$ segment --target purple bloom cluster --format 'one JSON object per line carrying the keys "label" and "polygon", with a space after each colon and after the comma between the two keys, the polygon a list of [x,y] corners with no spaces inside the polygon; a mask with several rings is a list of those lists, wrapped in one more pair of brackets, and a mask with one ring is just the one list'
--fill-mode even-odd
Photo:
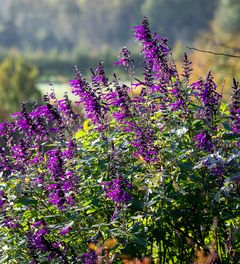
{"label": "purple bloom cluster", "polygon": [[130,52],[125,46],[119,54],[118,57],[122,56],[121,60],[117,62],[114,63],[114,67],[116,65],[118,65],[118,68],[121,64],[122,65],[126,68],[125,69],[129,70],[129,74],[130,76],[134,74],[134,70],[135,66],[134,61],[131,55],[130,56]]}
{"label": "purple bloom cluster", "polygon": [[[40,263],[38,259],[38,254],[40,253],[45,255],[45,259],[49,261],[49,260],[58,258],[62,259],[60,263],[69,263],[69,262],[66,256],[66,250],[65,248],[61,249],[60,246],[60,242],[56,243],[50,240],[49,236],[50,232],[49,228],[47,227],[47,223],[45,220],[41,220],[31,225],[33,226],[31,228],[29,223],[28,222],[29,227],[27,235],[27,238],[28,248],[31,258],[35,261],[31,263]],[[38,227],[41,226],[41,228]]]}
{"label": "purple bloom cluster", "polygon": [[106,87],[108,87],[108,78],[106,76],[103,65],[104,61],[103,63],[100,59],[100,62],[98,63],[98,67],[95,72],[94,72],[91,67],[90,70],[92,74],[92,78],[91,78],[93,85],[93,91],[99,95],[101,95],[102,89]]}
{"label": "purple bloom cluster", "polygon": [[0,190],[0,211],[1,215],[0,219],[2,220],[0,223],[2,225],[5,227],[9,228],[11,230],[15,228],[19,228],[21,227],[18,220],[15,216],[16,215],[12,216],[11,214],[8,214],[13,211],[13,207],[12,204],[9,203],[7,195],[5,192]]}
{"label": "purple bloom cluster", "polygon": [[121,124],[125,124],[130,130],[134,123],[133,119],[134,115],[134,114],[132,110],[131,100],[127,92],[127,86],[124,85],[123,84],[121,88],[118,83],[115,86],[116,89],[115,92],[110,93],[105,96],[106,102],[110,105],[114,106],[120,109],[115,111],[114,110],[113,117],[117,120],[121,122]]}
{"label": "purple bloom cluster", "polygon": [[190,75],[192,70],[193,70],[190,65],[193,63],[189,61],[186,53],[184,53],[183,67],[182,67],[184,70],[184,74],[182,74],[182,75],[186,84],[187,83],[189,82]]}
{"label": "purple bloom cluster", "polygon": [[208,152],[212,152],[213,148],[214,144],[213,146],[212,138],[209,134],[207,130],[205,130],[205,131],[194,137],[192,138],[196,140],[196,146],[197,146],[202,149]]}
{"label": "purple bloom cluster", "polygon": [[125,169],[122,163],[122,155],[120,151],[120,149],[115,146],[113,140],[111,143],[111,152],[109,156],[108,157],[109,160],[108,179],[110,178],[113,180],[100,185],[104,185],[104,189],[106,193],[104,196],[115,202],[115,210],[112,219],[113,220],[115,219],[118,207],[123,207],[123,205],[128,203],[132,198],[128,192],[126,191],[133,188],[133,187],[127,180],[123,173]]}
{"label": "purple bloom cluster", "polygon": [[71,149],[72,141],[69,145],[70,149],[62,153],[60,149],[49,151],[46,153],[47,157],[47,161],[46,165],[48,169],[48,174],[52,176],[50,179],[54,183],[45,186],[47,191],[49,192],[49,202],[57,205],[62,211],[64,203],[69,204],[69,205],[74,203],[74,198],[72,194],[71,194],[74,188],[75,183],[71,176],[73,176],[71,172],[66,173],[66,168],[65,170],[64,164],[67,160],[67,158],[73,157],[74,153],[74,149]]}
{"label": "purple bloom cluster", "polygon": [[234,91],[232,95],[232,105],[230,109],[231,121],[232,128],[234,133],[238,133],[240,130],[240,87],[238,87],[238,83],[239,84],[233,77],[233,87],[232,87]]}
{"label": "purple bloom cluster", "polygon": [[149,27],[149,23],[147,17],[143,21],[141,26],[137,27],[132,27],[136,29],[135,30],[134,35],[137,40],[141,42],[143,48],[141,52],[145,58],[146,66],[142,66],[146,72],[144,72],[146,85],[148,85],[148,89],[152,89],[150,81],[149,83],[149,78],[153,73],[155,77],[156,75],[156,79],[163,81],[167,85],[171,83],[171,77],[176,75],[176,71],[175,67],[169,66],[168,63],[168,56],[170,52],[170,48],[168,47],[168,43],[166,38],[163,39],[157,36],[155,31],[152,35]]}
{"label": "purple bloom cluster", "polygon": [[118,206],[120,205],[122,206],[127,203],[133,198],[127,193],[126,188],[129,190],[131,187],[133,190],[133,186],[126,180],[124,176],[120,175],[117,179],[110,182],[105,183],[105,189],[106,193],[104,196],[115,202],[115,210],[113,215],[112,220],[114,220],[116,216]]}
{"label": "purple bloom cluster", "polygon": [[131,144],[133,145],[134,151],[134,155],[135,157],[139,156],[139,155],[143,157],[144,161],[148,163],[156,162],[158,161],[157,154],[159,153],[160,149],[158,145],[153,143],[157,140],[155,133],[151,128],[146,127],[142,126],[144,127],[138,127],[135,132],[136,133],[136,137]]}
{"label": "purple bloom cluster", "polygon": [[81,255],[82,263],[85,264],[95,264],[97,261],[97,257],[96,253],[92,250],[88,251],[90,252],[86,252],[82,257]]}
{"label": "purple bloom cluster", "polygon": [[[216,117],[217,112],[219,104],[219,101],[221,97],[216,91],[216,87],[217,87],[213,80],[213,78],[211,74],[211,71],[209,71],[205,80],[199,80],[197,83],[193,84],[195,89],[199,90],[197,96],[199,96],[199,99],[203,104],[204,109],[199,111],[199,115],[203,117],[209,122],[213,122],[213,121]],[[215,127],[210,125],[211,129],[214,131]]]}
{"label": "purple bloom cluster", "polygon": [[213,152],[214,143],[211,134],[215,131],[217,127],[218,126],[214,124],[214,121],[217,117],[217,113],[219,106],[221,95],[219,95],[216,91],[216,87],[217,87],[213,80],[213,78],[211,74],[211,71],[209,71],[207,76],[205,80],[204,81],[201,79],[197,82],[191,85],[193,90],[197,90],[197,94],[196,95],[199,99],[200,103],[201,101],[204,109],[199,110],[198,114],[200,118],[202,118],[203,122],[206,123],[206,128],[210,129],[209,130],[209,132],[207,129],[196,136],[194,138],[197,142],[196,146],[209,152]]}
{"label": "purple bloom cluster", "polygon": [[[98,130],[100,131],[105,129],[107,125],[106,124],[106,113],[108,109],[107,106],[101,103],[102,96],[102,92],[101,89],[102,85],[100,87],[98,86],[91,87],[90,85],[82,75],[81,73],[75,65],[75,79],[70,81],[69,80],[70,85],[72,88],[72,93],[75,95],[80,97],[80,100],[76,102],[79,106],[82,103],[85,108],[85,118],[89,118],[91,121],[93,125],[98,125]],[[99,74],[96,78],[95,72],[91,72],[95,75],[92,79],[94,83],[98,84],[100,81],[100,83],[106,85],[107,81],[104,76],[105,76],[102,71],[102,67]]]}

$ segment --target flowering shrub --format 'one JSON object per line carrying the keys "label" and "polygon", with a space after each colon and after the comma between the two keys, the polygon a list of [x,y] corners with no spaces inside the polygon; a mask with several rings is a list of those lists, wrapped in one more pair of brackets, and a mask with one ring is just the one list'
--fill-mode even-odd
{"label": "flowering shrub", "polygon": [[[75,79],[69,82],[76,99],[75,103],[83,105],[86,119],[81,127],[79,116],[74,113],[67,95],[60,102],[56,99],[54,93],[44,96],[44,105],[40,107],[36,101],[31,112],[26,112],[26,103],[22,104],[21,111],[12,115],[15,120],[0,124],[2,143],[0,149],[0,170],[1,174],[0,191],[0,257],[1,263],[71,263],[120,262],[123,258],[133,259],[124,262],[133,262],[151,258],[155,263],[190,263],[196,257],[195,252],[202,252],[208,256],[214,256],[211,263],[239,263],[239,189],[240,175],[239,90],[238,83],[234,79],[233,94],[228,104],[221,103],[221,97],[216,91],[216,86],[210,71],[205,80],[201,79],[195,83],[190,83],[191,64],[185,53],[182,78],[180,77],[173,62],[167,40],[159,37],[149,29],[148,19],[144,18],[141,26],[135,28],[134,36],[142,45],[141,55],[144,59],[142,66],[143,80],[134,79],[134,61],[126,47],[119,53],[122,57],[116,65],[122,65],[127,69],[131,79],[130,87],[121,83],[115,74],[111,83],[105,75],[102,60],[95,71],[91,69],[92,77],[89,83],[79,69],[75,66]],[[141,86],[140,96],[134,97],[133,88]],[[114,239],[114,246],[105,246]],[[213,255],[212,243],[214,243],[216,251]],[[102,250],[96,250],[94,245],[99,245]],[[219,223],[213,227],[212,223]]]}

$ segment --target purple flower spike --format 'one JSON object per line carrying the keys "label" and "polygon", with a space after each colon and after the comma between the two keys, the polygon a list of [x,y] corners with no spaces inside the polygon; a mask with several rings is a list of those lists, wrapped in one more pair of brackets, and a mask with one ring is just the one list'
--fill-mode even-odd
{"label": "purple flower spike", "polygon": [[105,186],[106,195],[103,196],[105,197],[107,197],[111,200],[116,202],[115,205],[115,210],[112,219],[113,220],[115,219],[118,205],[120,205],[122,206],[131,200],[132,200],[132,197],[127,193],[126,188],[129,190],[131,187],[133,190],[133,186],[122,176],[118,176],[120,177],[110,182],[104,184]]}
{"label": "purple flower spike", "polygon": [[231,121],[232,129],[234,133],[239,133],[240,129],[240,89],[238,86],[239,83],[233,78],[233,86],[234,92],[232,95],[232,104],[230,109]]}
{"label": "purple flower spike", "polygon": [[[207,76],[205,80],[201,80],[194,84],[195,86],[194,88],[198,90],[199,91],[198,96],[199,96],[199,100],[203,103],[204,109],[204,110],[199,111],[199,116],[201,116],[205,118],[208,122],[212,122],[216,117],[220,98],[221,98],[221,95],[220,95],[215,91],[217,86],[216,85],[213,80],[213,78],[211,74],[211,71],[209,71]],[[212,127],[210,128],[213,130],[216,128]]]}
{"label": "purple flower spike", "polygon": [[104,79],[103,72],[99,70],[100,75],[96,76],[96,75],[92,70],[93,77],[92,82],[93,80],[93,86],[92,88],[82,75],[80,70],[75,65],[75,80],[69,81],[70,85],[72,88],[72,93],[80,97],[80,100],[76,102],[79,106],[82,103],[84,106],[85,118],[89,118],[93,125],[97,125],[100,132],[107,126],[106,123],[107,118],[105,114],[108,110],[108,106],[101,104],[101,89],[102,85],[107,85],[107,80]]}
{"label": "purple flower spike", "polygon": [[85,264],[96,264],[97,262],[97,257],[96,253],[92,250],[86,253],[82,256],[81,255],[82,263]]}
{"label": "purple flower spike", "polygon": [[131,68],[131,70],[134,70],[135,67],[134,60],[133,61],[131,54],[130,56],[130,52],[125,46],[119,54],[118,57],[122,56],[122,59],[119,61],[114,63],[114,66],[118,64],[118,68],[121,65],[125,66],[125,69],[127,69]]}
{"label": "purple flower spike", "polygon": [[201,133],[197,136],[193,137],[193,139],[196,139],[196,144],[197,142],[196,147],[197,145],[200,149],[201,148],[206,151],[211,152],[213,149],[213,145],[211,136],[209,135],[207,131],[205,131]]}
{"label": "purple flower spike", "polygon": [[194,70],[189,66],[193,63],[189,61],[186,53],[184,53],[184,59],[183,61],[184,63],[182,68],[184,69],[184,74],[182,74],[183,77],[186,83],[190,82],[189,81],[189,78],[192,70]]}

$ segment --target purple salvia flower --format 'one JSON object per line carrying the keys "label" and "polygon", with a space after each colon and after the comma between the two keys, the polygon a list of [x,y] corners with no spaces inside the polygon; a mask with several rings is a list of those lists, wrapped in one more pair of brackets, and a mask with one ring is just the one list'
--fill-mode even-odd
{"label": "purple salvia flower", "polygon": [[130,51],[125,47],[123,47],[121,52],[119,53],[118,58],[121,56],[122,56],[121,60],[117,62],[114,63],[114,67],[116,65],[118,65],[118,67],[122,64],[125,68],[126,69],[132,68],[130,69],[134,70],[135,67],[134,60],[133,61],[131,54],[130,56]]}
{"label": "purple salvia flower", "polygon": [[66,148],[66,150],[62,152],[63,159],[64,158],[70,159],[73,158],[77,151],[77,146],[74,138],[73,140],[71,140],[67,143]]}
{"label": "purple salvia flower", "polygon": [[[205,80],[201,80],[194,84],[194,89],[197,89],[199,92],[197,96],[198,96],[200,101],[203,103],[204,109],[199,111],[199,115],[206,119],[209,122],[214,122],[212,121],[216,118],[220,97],[221,99],[221,95],[220,95],[215,91],[217,86],[216,85],[213,81],[213,78],[211,74],[211,71],[209,71],[207,76]],[[211,130],[215,130],[215,127],[211,127]]]}
{"label": "purple salvia flower", "polygon": [[101,94],[100,90],[96,95],[94,89],[91,88],[89,84],[83,76],[76,66],[75,67],[75,80],[73,80],[69,81],[70,85],[72,88],[72,93],[80,97],[80,99],[77,103],[78,105],[82,103],[84,106],[85,118],[89,118],[92,121],[93,125],[98,125],[97,130],[101,131],[105,129],[106,127],[106,115],[105,115],[108,108],[107,106],[100,103],[101,99]]}
{"label": "purple salvia flower", "polygon": [[91,78],[93,86],[93,89],[94,93],[100,96],[101,96],[102,90],[101,88],[107,88],[109,86],[108,83],[108,78],[106,76],[103,65],[105,63],[100,60],[99,64],[98,62],[98,67],[94,72],[90,66],[89,68],[92,74],[92,78]]}
{"label": "purple salvia flower", "polygon": [[221,166],[217,166],[210,169],[212,170],[209,171],[209,175],[211,173],[215,176],[221,177],[223,174],[224,170],[224,166],[220,165]]}
{"label": "purple salvia flower", "polygon": [[238,83],[233,77],[233,86],[234,92],[232,95],[232,105],[230,108],[231,122],[232,128],[234,133],[238,133],[240,130],[240,87],[238,87]]}
{"label": "purple salvia flower", "polygon": [[205,130],[205,131],[194,137],[192,138],[196,140],[196,146],[200,147],[199,148],[204,150],[208,152],[212,152],[213,148],[213,145],[212,138],[209,134],[207,130]]}
{"label": "purple salvia flower", "polygon": [[[157,36],[155,31],[152,35],[149,26],[148,20],[145,16],[141,26],[137,27],[132,27],[135,28],[134,36],[139,42],[140,40],[143,47],[141,54],[143,54],[146,64],[146,68],[152,69],[153,73],[155,72],[156,79],[160,80],[164,78],[164,82],[169,85],[171,82],[171,77],[176,75],[176,71],[175,67],[168,66],[168,60],[167,58],[170,53],[169,52],[168,44],[167,39],[163,39]],[[144,69],[145,65],[143,68]]]}
{"label": "purple salvia flower", "polygon": [[160,150],[159,146],[154,144],[157,138],[153,129],[146,127],[137,127],[139,128],[135,128],[135,138],[131,144],[133,145],[134,151],[133,155],[136,157],[141,156],[145,162],[150,163],[154,162],[158,162],[157,154],[158,155]]}
{"label": "purple salvia flower", "polygon": [[27,137],[32,140],[35,141],[47,140],[48,133],[46,125],[42,117],[41,118],[41,113],[38,112],[38,105],[36,101],[35,102],[33,108],[33,112],[29,113],[28,113],[26,109],[26,104],[28,103],[22,103],[21,108],[21,112],[14,114],[12,114],[13,117],[18,119],[15,124],[15,130],[18,130],[20,134],[24,135],[24,137]]}
{"label": "purple salvia flower", "polygon": [[192,70],[194,70],[189,66],[193,63],[189,61],[186,53],[184,51],[184,58],[183,62],[184,62],[182,69],[183,68],[184,72],[183,75],[182,73],[183,79],[186,85],[189,81],[189,78]]}
{"label": "purple salvia flower", "polygon": [[114,118],[122,123],[122,122],[126,122],[131,128],[131,122],[134,123],[133,118],[134,114],[131,111],[132,103],[131,105],[131,100],[127,92],[128,87],[123,84],[121,88],[119,85],[116,85],[116,91],[108,94],[104,97],[106,99],[107,103],[120,109],[115,111],[114,110],[113,116]]}
{"label": "purple salvia flower", "polygon": [[[60,114],[56,107],[51,104],[49,100],[49,96],[44,94],[43,99],[45,103],[45,107],[41,107],[42,113],[46,118],[46,122],[49,123],[53,121],[55,121],[54,127],[49,128],[49,130],[48,131],[54,134],[55,134],[55,139],[58,141],[62,142],[65,140],[64,129],[66,129],[63,118]],[[68,129],[67,130],[68,132]]]}
{"label": "purple salvia flower", "polygon": [[181,86],[177,83],[172,86],[174,86],[173,89],[169,89],[169,92],[176,98],[176,102],[169,102],[169,106],[172,106],[172,111],[176,111],[180,109],[180,108],[184,109],[188,108],[187,107],[185,100],[186,102],[187,97],[186,93],[182,90]]}
{"label": "purple salvia flower", "polygon": [[16,170],[25,171],[26,166],[25,166],[30,159],[31,159],[33,154],[31,150],[30,149],[31,145],[29,139],[27,138],[19,138],[19,144],[12,147],[11,150],[11,155],[13,159],[13,163]]}
{"label": "purple salvia flower", "polygon": [[45,225],[45,221],[43,220],[41,220],[37,222],[32,224],[35,228],[36,227],[40,225]]}
{"label": "purple salvia flower", "polygon": [[30,226],[29,221],[28,224],[28,228],[29,226],[28,230],[26,238],[27,236],[27,247],[29,254],[33,260],[34,261],[30,263],[36,264],[40,264],[40,262],[38,256],[38,249],[34,242],[34,238],[33,231]]}
{"label": "purple salvia flower", "polygon": [[[31,226],[34,228],[29,228],[30,235],[29,236],[31,244],[31,248],[34,248],[35,252],[39,252],[39,251],[43,254],[50,254],[44,257],[49,261],[58,257],[62,258],[61,259],[61,263],[69,263],[65,255],[66,253],[66,249],[60,249],[59,245],[62,243],[58,242],[58,243],[50,241],[49,236],[48,236],[50,232],[49,228],[48,228],[46,220],[41,220]],[[36,228],[38,227],[39,229]]]}
{"label": "purple salvia flower", "polygon": [[149,62],[147,65],[140,64],[142,68],[143,73],[142,73],[144,76],[144,82],[142,82],[135,78],[135,79],[141,83],[139,84],[143,86],[142,87],[139,97],[143,97],[147,95],[147,90],[149,93],[149,94],[153,93],[159,90],[156,88],[159,87],[154,84],[153,80],[154,81],[152,66]]}
{"label": "purple salvia flower", "polygon": [[5,141],[8,145],[12,145],[11,144],[13,141],[13,133],[15,130],[15,123],[10,123],[7,121],[8,122],[1,123],[0,126],[0,135]]}
{"label": "purple salvia flower", "polygon": [[65,236],[65,235],[72,229],[68,228],[63,230],[61,229],[57,230],[59,231],[59,234],[63,235],[64,238]]}
{"label": "purple salvia flower", "polygon": [[[57,101],[59,111],[65,119],[64,121],[67,125],[68,128],[73,123],[77,129],[78,125],[77,119],[79,115],[80,114],[75,114],[72,109],[71,102],[68,97],[67,92],[65,92],[64,95],[64,99],[62,100]],[[71,132],[69,129],[69,133],[71,134]],[[73,122],[71,122],[72,120]],[[72,138],[72,135],[71,136]]]}
{"label": "purple salvia flower", "polygon": [[112,220],[114,220],[116,216],[117,209],[119,205],[123,206],[125,204],[129,202],[132,198],[128,193],[126,190],[127,187],[128,191],[131,187],[133,190],[133,186],[123,177],[125,176],[119,176],[117,179],[112,181],[113,182],[108,182],[104,184],[105,186],[106,195],[104,195],[104,197],[108,197],[110,200],[115,201],[115,209],[114,214],[112,218]]}
{"label": "purple salvia flower", "polygon": [[1,145],[0,148],[0,172],[4,172],[3,173],[9,170],[10,168],[12,171],[13,167],[13,166],[10,159],[9,160],[8,155],[4,148],[3,149]]}
{"label": "purple salvia flower", "polygon": [[92,250],[88,252],[86,252],[83,256],[79,257],[82,259],[82,263],[85,264],[96,264],[97,262],[97,257],[96,253]]}
{"label": "purple salvia flower", "polygon": [[50,192],[48,198],[53,205],[56,204],[58,208],[62,210],[65,203],[69,205],[70,204],[74,203],[75,200],[73,195],[69,195],[73,190],[79,186],[77,178],[75,174],[70,172],[67,174],[65,166],[66,161],[65,158],[70,158],[74,154],[76,150],[74,141],[69,141],[68,146],[69,149],[62,153],[60,148],[46,152],[47,158],[47,165],[48,171],[51,176],[50,180],[52,183],[44,186]]}
{"label": "purple salvia flower", "polygon": [[134,37],[139,41],[149,42],[152,38],[150,28],[149,30],[149,25],[147,17],[146,16],[142,22],[142,25],[137,27],[133,27],[133,29],[135,29],[134,33]]}

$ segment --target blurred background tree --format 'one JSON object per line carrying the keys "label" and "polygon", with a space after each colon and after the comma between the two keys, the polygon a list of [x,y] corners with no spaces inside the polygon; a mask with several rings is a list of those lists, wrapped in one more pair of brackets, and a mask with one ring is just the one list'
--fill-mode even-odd
{"label": "blurred background tree", "polygon": [[22,102],[29,101],[28,110],[31,110],[31,106],[32,106],[35,99],[41,103],[41,93],[37,88],[38,76],[38,72],[37,68],[33,65],[29,63],[25,63],[21,57],[17,57],[13,58],[8,58],[3,61],[0,66],[0,121],[2,122],[9,117],[9,113],[15,113],[20,111],[20,107]]}
{"label": "blurred background tree", "polygon": [[[209,30],[204,31],[201,35],[197,37],[193,45],[196,48],[214,52],[217,53],[223,53],[238,56],[240,56],[240,1],[238,0],[220,0],[217,8],[214,13],[214,17],[211,23]],[[193,69],[194,67],[193,78],[196,80],[199,76],[204,74],[204,78],[207,74],[208,70],[212,69],[212,73],[218,86],[218,92],[221,92],[223,82],[225,78],[226,80],[223,91],[223,101],[228,101],[232,91],[232,78],[234,77],[238,81],[240,81],[240,58],[229,57],[220,55],[214,55],[195,51],[190,58],[193,62]]]}

